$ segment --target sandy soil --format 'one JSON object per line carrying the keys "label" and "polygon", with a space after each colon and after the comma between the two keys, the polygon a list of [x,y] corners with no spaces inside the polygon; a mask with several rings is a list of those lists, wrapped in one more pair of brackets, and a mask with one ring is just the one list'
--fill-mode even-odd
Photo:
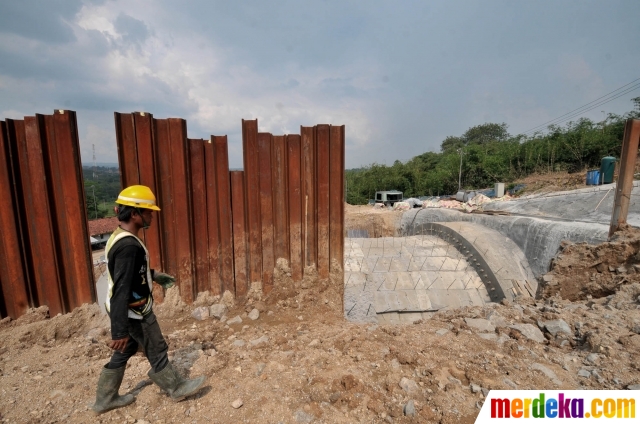
{"label": "sandy soil", "polygon": [[353,229],[366,230],[370,238],[387,237],[391,237],[398,236],[397,231],[398,225],[404,211],[396,211],[386,208],[375,208],[370,205],[353,205],[345,204],[345,230]]}
{"label": "sandy soil", "polygon": [[544,297],[560,296],[570,300],[584,300],[614,295],[621,287],[640,283],[640,229],[626,226],[615,234],[611,241],[596,245],[590,245],[586,243],[562,243],[560,252],[551,264],[551,271],[544,277],[543,292]]}
{"label": "sandy soil", "polygon": [[526,186],[523,190],[517,193],[518,196],[559,191],[572,190],[587,187],[586,182],[586,172],[567,173],[565,170],[561,172],[553,172],[541,174],[532,174],[522,179],[516,181],[515,184],[525,184]]}
{"label": "sandy soil", "polygon": [[[342,283],[339,271],[326,280],[310,277],[301,282],[293,282],[285,262],[278,263],[276,290],[264,299],[259,289],[252,290],[246,302],[232,305],[230,299],[202,295],[194,305],[182,305],[176,288],[168,290],[164,303],[155,309],[170,347],[170,358],[185,375],[207,375],[206,386],[196,395],[176,404],[148,380],[146,359],[140,353],[130,361],[121,390],[138,395],[135,404],[95,417],[90,410],[100,369],[110,358],[108,320],[95,305],[85,305],[70,314],[49,318],[46,307],[36,309],[16,321],[0,320],[0,418],[11,423],[63,423],[114,422],[141,423],[297,423],[408,422],[473,423],[488,389],[573,389],[584,388],[621,389],[640,382],[640,313],[638,299],[640,287],[635,274],[611,272],[608,267],[621,264],[634,269],[637,238],[632,230],[625,238],[597,246],[567,244],[557,259],[540,298],[438,313],[430,320],[407,326],[384,326],[348,323],[342,319]],[[225,318],[197,320],[191,315],[195,308],[225,302],[230,306]],[[594,282],[585,274],[598,259],[607,267]],[[395,219],[393,212],[373,215],[383,223]],[[579,289],[585,282],[595,283],[607,289]],[[360,220],[359,211],[348,208],[348,219]],[[254,308],[261,313],[255,321],[247,316]],[[236,410],[230,404],[240,398],[244,404]],[[239,315],[242,323],[226,323]]]}

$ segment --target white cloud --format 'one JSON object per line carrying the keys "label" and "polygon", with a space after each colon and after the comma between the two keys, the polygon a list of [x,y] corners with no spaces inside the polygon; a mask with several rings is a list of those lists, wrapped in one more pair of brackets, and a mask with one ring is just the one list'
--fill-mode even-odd
{"label": "white cloud", "polygon": [[[259,129],[277,134],[299,132],[299,127],[321,123],[346,125],[347,167],[404,160],[438,146],[446,135],[459,135],[472,126],[488,121],[508,123],[512,132],[525,130],[581,105],[632,80],[640,59],[625,48],[640,36],[637,26],[630,25],[632,13],[620,17],[614,5],[593,5],[593,10],[581,10],[579,33],[558,25],[574,16],[579,3],[557,5],[549,18],[543,5],[472,6],[416,2],[392,6],[376,1],[366,4],[325,1],[308,4],[284,0],[275,3],[208,1],[189,2],[116,0],[68,7],[61,16],[40,16],[32,22],[53,22],[44,31],[26,31],[31,22],[26,19],[39,11],[24,9],[21,25],[0,27],[0,106],[4,118],[50,112],[57,107],[77,110],[85,161],[91,158],[90,145],[95,144],[98,161],[117,161],[112,111],[127,112],[144,109],[158,117],[187,118],[189,137],[229,134],[231,167],[241,166],[241,119],[259,119]],[[607,46],[608,57],[625,57],[625,66],[604,66],[594,45]],[[624,112],[632,106],[619,104],[607,111]],[[622,33],[616,28],[635,28]],[[509,25],[495,25],[507,19]]]}

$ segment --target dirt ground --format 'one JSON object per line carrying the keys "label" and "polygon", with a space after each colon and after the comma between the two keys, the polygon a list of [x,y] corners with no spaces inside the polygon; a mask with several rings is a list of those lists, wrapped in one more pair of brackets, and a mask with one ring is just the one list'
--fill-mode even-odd
{"label": "dirt ground", "polygon": [[[335,263],[331,278],[324,280],[311,276],[300,282],[292,282],[286,262],[278,262],[276,290],[264,298],[257,286],[242,304],[235,304],[227,297],[200,296],[194,305],[183,305],[176,288],[168,290],[163,304],[154,308],[170,347],[170,358],[184,375],[207,375],[205,387],[196,395],[175,404],[147,378],[148,364],[141,353],[130,360],[120,393],[136,393],[136,403],[95,417],[90,409],[101,367],[109,361],[109,321],[96,305],[85,305],[64,316],[49,317],[46,307],[34,310],[17,320],[0,320],[0,418],[7,423],[84,423],[97,422],[160,423],[410,423],[473,423],[489,389],[621,389],[640,383],[640,282],[634,266],[640,241],[637,230],[629,229],[614,241],[600,245],[566,244],[556,259],[539,298],[437,313],[431,320],[404,326],[395,326],[348,323],[342,317],[342,277]],[[360,222],[370,216],[371,227],[384,236],[401,213],[368,213],[365,207],[347,207],[347,219]],[[212,317],[197,321],[192,315],[195,308],[225,302],[229,309],[222,320]],[[255,308],[260,316],[254,320],[247,315]],[[239,316],[243,322],[230,324],[226,321]],[[236,409],[230,405],[239,398],[243,405]]]}
{"label": "dirt ground", "polygon": [[567,173],[565,170],[560,172],[553,172],[541,174],[532,174],[522,179],[516,181],[515,184],[526,184],[525,188],[517,193],[518,196],[559,191],[573,190],[587,187],[586,182],[586,172]]}
{"label": "dirt ground", "polygon": [[561,245],[561,250],[551,264],[551,270],[544,278],[543,293],[545,297],[552,297],[557,295],[570,300],[587,300],[591,297],[596,298],[614,295],[620,287],[635,284],[640,284],[640,229],[626,226],[615,234],[611,241],[596,246],[585,243],[574,244],[566,242]]}
{"label": "dirt ground", "polygon": [[353,229],[367,230],[370,238],[387,237],[393,237],[398,235],[397,232],[398,225],[404,211],[394,211],[388,208],[375,208],[370,205],[353,205],[345,204],[345,226],[346,230]]}

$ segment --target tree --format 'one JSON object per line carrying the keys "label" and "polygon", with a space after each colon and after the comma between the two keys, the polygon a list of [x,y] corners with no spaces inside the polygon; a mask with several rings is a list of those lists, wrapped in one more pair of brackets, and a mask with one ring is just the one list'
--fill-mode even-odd
{"label": "tree", "polygon": [[486,123],[469,128],[461,137],[449,136],[441,143],[441,149],[442,153],[455,151],[462,147],[474,144],[478,144],[483,145],[495,141],[502,142],[508,140],[510,137],[507,130],[508,127],[506,123],[496,124],[498,123]]}
{"label": "tree", "polygon": [[466,145],[473,144],[485,144],[494,141],[504,141],[508,139],[509,135],[507,131],[508,125],[505,123],[498,124],[494,123],[487,123],[475,126],[467,130],[462,137]]}
{"label": "tree", "polygon": [[466,144],[464,139],[462,137],[448,136],[441,144],[441,152],[445,153],[446,152],[456,151],[458,149],[462,147]]}

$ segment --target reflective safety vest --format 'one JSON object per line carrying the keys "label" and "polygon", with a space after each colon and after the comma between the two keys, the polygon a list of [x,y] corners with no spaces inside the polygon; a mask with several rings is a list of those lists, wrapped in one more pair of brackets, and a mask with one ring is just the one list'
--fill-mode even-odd
{"label": "reflective safety vest", "polygon": [[[133,237],[138,241],[145,252],[146,270],[146,281],[150,286],[152,282],[151,269],[149,265],[149,253],[144,243],[137,237],[131,233],[118,227],[118,229],[112,233],[106,244],[105,251],[105,256],[107,263],[108,291],[105,303],[106,310],[110,313],[110,300],[113,294],[114,283],[108,267],[108,255],[111,248],[116,242],[126,237]],[[147,299],[141,299],[137,301],[133,304],[129,304],[128,315],[129,318],[138,319],[142,319],[142,317],[151,311],[153,300],[150,287],[150,291]],[[136,306],[141,305],[146,300],[146,303],[142,311],[135,310],[130,306]]]}

